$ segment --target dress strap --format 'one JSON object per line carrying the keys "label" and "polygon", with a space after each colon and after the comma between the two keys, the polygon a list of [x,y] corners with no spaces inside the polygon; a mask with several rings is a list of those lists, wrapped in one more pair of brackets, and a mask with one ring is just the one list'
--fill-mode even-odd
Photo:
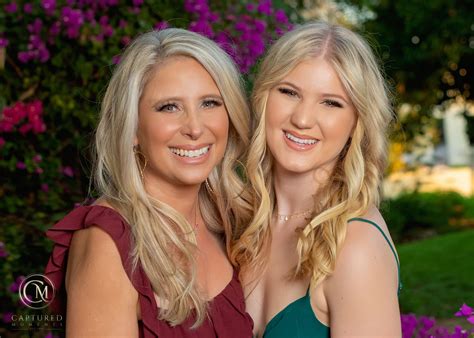
{"label": "dress strap", "polygon": [[374,226],[381,233],[388,244],[391,250],[394,255],[397,265],[399,286],[398,287],[398,292],[399,294],[402,288],[402,284],[400,278],[400,264],[399,259],[393,246],[385,233],[381,228],[379,225],[372,221],[364,218],[355,217],[348,220],[348,223],[354,221],[358,221],[370,224]]}

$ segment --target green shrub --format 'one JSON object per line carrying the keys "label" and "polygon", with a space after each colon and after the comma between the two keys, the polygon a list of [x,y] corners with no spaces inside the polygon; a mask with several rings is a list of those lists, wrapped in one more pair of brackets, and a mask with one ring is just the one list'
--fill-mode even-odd
{"label": "green shrub", "polygon": [[393,236],[397,240],[409,240],[414,238],[444,233],[462,228],[464,219],[471,217],[473,212],[468,206],[468,199],[455,192],[415,192],[400,195],[396,198],[384,201],[382,208],[382,212]]}

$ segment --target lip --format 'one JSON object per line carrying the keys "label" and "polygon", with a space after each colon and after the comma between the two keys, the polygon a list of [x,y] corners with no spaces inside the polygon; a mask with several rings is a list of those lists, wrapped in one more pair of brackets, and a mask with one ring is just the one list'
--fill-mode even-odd
{"label": "lip", "polygon": [[288,133],[293,135],[297,137],[298,138],[308,140],[315,140],[319,141],[320,140],[314,137],[309,136],[297,133],[298,132],[287,130],[283,130],[284,133]]}
{"label": "lip", "polygon": [[[313,149],[319,142],[319,140],[315,138],[299,134],[292,131],[292,132],[284,130],[283,131],[282,136],[287,146],[293,150],[300,151],[308,151]],[[316,140],[317,142],[313,144],[300,144],[295,142],[291,140],[286,137],[285,133],[289,133],[299,138],[308,140]]]}

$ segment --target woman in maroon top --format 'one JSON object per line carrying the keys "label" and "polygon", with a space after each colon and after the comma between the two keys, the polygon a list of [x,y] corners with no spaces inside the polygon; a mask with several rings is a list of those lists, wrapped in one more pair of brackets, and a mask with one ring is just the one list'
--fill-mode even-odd
{"label": "woman in maroon top", "polygon": [[66,335],[71,336],[210,337],[242,338],[251,337],[253,323],[245,309],[241,286],[226,255],[233,226],[242,226],[251,218],[241,182],[235,168],[248,145],[249,114],[237,69],[228,56],[213,42],[197,34],[179,29],[148,32],[134,40],[125,52],[111,79],[102,103],[100,120],[95,137],[95,185],[100,197],[94,205],[78,207],[46,233],[56,243],[45,272],[58,290],[52,309],[66,314]]}

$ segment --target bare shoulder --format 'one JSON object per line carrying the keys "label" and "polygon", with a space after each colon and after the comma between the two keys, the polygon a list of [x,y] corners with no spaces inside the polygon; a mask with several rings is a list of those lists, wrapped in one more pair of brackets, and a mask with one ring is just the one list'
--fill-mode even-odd
{"label": "bare shoulder", "polygon": [[374,206],[369,209],[365,215],[362,215],[356,219],[349,222],[347,226],[346,239],[345,243],[350,244],[368,245],[368,248],[376,249],[380,247],[381,250],[390,249],[390,244],[395,250],[395,246],[392,239],[387,225],[379,210]]}
{"label": "bare shoulder", "polygon": [[346,279],[350,273],[355,281],[368,282],[373,275],[380,279],[380,275],[387,276],[389,280],[393,281],[394,290],[397,291],[398,281],[398,273],[397,260],[392,249],[396,252],[395,247],[389,233],[386,223],[377,208],[372,207],[366,214],[355,220],[350,221],[347,225],[346,237],[340,251],[337,255],[334,277],[344,275]]}
{"label": "bare shoulder", "polygon": [[118,249],[113,239],[103,230],[98,226],[92,226],[86,229],[76,231],[73,236],[69,251],[66,275],[67,307],[67,318],[66,329],[68,336],[85,335],[119,334],[129,336],[138,336],[137,317],[137,307],[138,295],[124,269]]}
{"label": "bare shoulder", "polygon": [[[400,337],[400,318],[397,293],[398,289],[398,270],[397,261],[387,241],[392,244],[388,230],[383,218],[376,208],[371,208],[366,215],[361,216],[362,220],[354,220],[348,223],[345,240],[337,255],[334,272],[324,283],[324,292],[329,307],[331,330],[334,336],[349,335],[376,335],[380,337]],[[363,220],[371,221],[381,229],[379,230],[375,225]]]}

